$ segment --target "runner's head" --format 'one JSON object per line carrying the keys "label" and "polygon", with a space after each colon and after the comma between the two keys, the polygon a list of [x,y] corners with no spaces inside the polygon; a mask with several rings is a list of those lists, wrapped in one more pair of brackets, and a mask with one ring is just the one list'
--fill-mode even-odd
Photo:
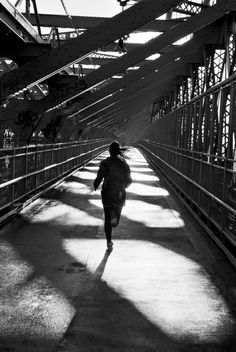
{"label": "runner's head", "polygon": [[109,148],[109,152],[111,156],[123,155],[122,154],[122,148],[120,148],[120,146],[118,142],[115,142],[111,143],[111,144]]}

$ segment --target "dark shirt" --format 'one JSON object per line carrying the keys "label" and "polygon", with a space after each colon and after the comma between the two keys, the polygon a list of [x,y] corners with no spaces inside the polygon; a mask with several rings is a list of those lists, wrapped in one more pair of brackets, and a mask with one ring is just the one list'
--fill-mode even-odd
{"label": "dark shirt", "polygon": [[94,181],[94,185],[95,191],[103,179],[102,190],[102,200],[104,206],[113,206],[111,205],[119,206],[123,206],[125,202],[126,194],[125,190],[132,182],[130,173],[130,169],[124,158],[120,156],[110,156],[101,162],[97,175],[96,179]]}

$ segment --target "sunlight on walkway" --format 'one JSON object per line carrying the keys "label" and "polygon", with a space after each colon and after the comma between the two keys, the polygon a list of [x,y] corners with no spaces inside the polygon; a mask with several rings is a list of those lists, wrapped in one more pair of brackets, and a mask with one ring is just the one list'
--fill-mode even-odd
{"label": "sunlight on walkway", "polygon": [[51,201],[45,208],[41,210],[41,212],[35,215],[31,222],[36,223],[53,222],[56,226],[64,225],[68,226],[73,225],[78,225],[87,226],[85,225],[94,226],[101,226],[103,223],[102,219],[95,217],[91,215],[87,212],[79,209],[77,209],[73,206],[68,205],[63,203],[59,201]]}
{"label": "sunlight on walkway", "polygon": [[[219,260],[217,269],[222,259],[215,259],[210,249],[204,252],[204,244],[198,247],[198,232],[179,208],[172,197],[138,151],[132,148],[127,154],[134,183],[127,189],[127,201],[122,213],[120,224],[113,232],[114,249],[109,255],[105,252],[106,242],[103,227],[103,214],[100,190],[94,191],[92,185],[100,162],[106,153],[79,170],[58,186],[56,191],[47,194],[37,200],[21,212],[22,224],[3,233],[0,239],[0,284],[1,295],[0,342],[6,341],[6,348],[17,346],[19,352],[52,352],[64,335],[66,341],[57,352],[72,351],[92,352],[103,350],[103,346],[107,347],[103,351],[146,352],[206,351],[210,344],[218,346],[216,352],[226,352],[223,345],[235,337],[236,322],[228,296],[229,287],[235,290],[235,282],[227,277],[222,282],[214,265]],[[125,330],[125,335],[119,332]]]}
{"label": "sunlight on walkway", "polygon": [[163,196],[165,197],[169,195],[169,192],[165,189],[161,187],[147,185],[145,184],[134,182],[136,183],[132,183],[127,190],[127,193],[132,193],[136,195],[147,196],[154,196],[152,197],[159,196]]}
{"label": "sunlight on walkway", "polygon": [[[215,286],[211,282],[201,265],[183,256],[156,244],[140,240],[116,240],[114,249],[103,274],[103,280],[122,297],[128,300],[149,320],[168,335],[180,339],[184,337],[196,341],[210,341],[221,337],[221,332],[224,336],[226,328],[230,335],[234,327],[232,318],[226,303]],[[94,273],[102,256],[104,245],[102,240],[68,239],[64,241],[64,249],[76,260],[84,264],[90,272]],[[210,333],[214,332],[214,336]]]}

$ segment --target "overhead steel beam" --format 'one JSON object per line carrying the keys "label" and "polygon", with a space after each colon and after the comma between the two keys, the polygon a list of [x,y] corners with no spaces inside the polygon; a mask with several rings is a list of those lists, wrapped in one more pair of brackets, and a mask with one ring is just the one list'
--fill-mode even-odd
{"label": "overhead steel beam", "polygon": [[179,39],[208,25],[214,22],[223,16],[228,12],[236,9],[236,0],[219,0],[216,5],[202,11],[201,13],[190,18],[186,21],[172,28],[167,32],[161,35],[157,38],[149,42],[141,48],[138,48],[118,59],[114,62],[106,64],[94,72],[86,76],[84,80],[78,82],[78,84],[71,84],[61,89],[54,92],[40,102],[31,107],[31,110],[44,111],[49,109],[82,94],[85,91],[90,89],[110,77],[120,72],[124,72],[127,68],[141,61],[150,55],[156,52],[162,52],[167,47]]}
{"label": "overhead steel beam", "polygon": [[[145,108],[147,104],[153,103],[156,99],[158,95],[158,88],[160,91],[159,95],[163,95],[163,89],[166,90],[166,86],[170,87],[172,84],[171,80],[175,79],[175,74],[171,75],[167,77],[167,82],[157,82],[151,86],[144,88],[138,92],[134,93],[127,98],[127,100],[124,96],[122,100],[117,101],[114,105],[103,110],[102,109],[88,117],[87,121],[91,121],[87,124],[91,124],[94,122],[100,122],[105,119],[110,118],[116,116],[121,113],[127,113],[129,111],[132,116],[134,110],[138,105],[138,109]],[[86,119],[82,119],[83,123],[87,120]]]}
{"label": "overhead steel beam", "polygon": [[[117,107],[117,110],[112,113],[109,114],[109,117],[106,117],[106,121],[104,120],[105,123],[107,120],[113,123],[113,120],[117,122],[125,116],[129,118],[144,110],[145,109],[158,98],[158,92],[146,92],[146,94],[144,94],[130,98],[130,100],[123,103],[123,105],[119,103],[119,107]],[[172,86],[170,82],[165,85],[166,86],[161,88],[166,90]],[[100,121],[99,126],[104,125],[103,121]],[[132,103],[132,109],[130,106]],[[159,94],[162,96],[163,92],[162,94]],[[93,123],[90,124],[93,125]]]}
{"label": "overhead steel beam", "polygon": [[110,128],[112,127],[121,125],[125,127],[127,125],[123,122],[125,122],[127,118],[127,123],[131,120],[133,116],[140,113],[141,111],[145,111],[149,104],[147,101],[144,107],[144,103],[142,106],[140,102],[134,100],[135,106],[135,107],[131,114],[130,115],[128,111],[121,111],[116,114],[112,115],[104,121],[94,125],[92,124],[90,125],[95,126],[101,128]]}
{"label": "overhead steel beam", "polygon": [[[119,102],[120,101],[116,101],[112,103],[111,104],[104,107],[87,116],[81,118],[80,121],[81,122],[85,123],[85,122],[89,124],[88,121],[92,119],[99,119],[104,116],[107,116],[111,111],[116,110],[116,107]],[[69,118],[71,118],[71,116],[66,117]]]}
{"label": "overhead steel beam", "polygon": [[125,101],[126,100],[122,101],[117,105],[116,110],[110,111],[102,118],[97,121],[98,119],[95,120],[91,122],[91,125],[102,125],[108,121],[114,119],[118,119],[124,116],[129,117],[134,115],[142,110],[146,108],[153,102],[157,99],[159,94],[161,95],[163,94],[163,90],[167,91],[170,90],[173,85],[173,80],[172,82],[168,82],[164,85],[161,85],[162,89],[162,93],[158,93],[158,86],[156,86],[157,90],[153,91],[145,91],[147,92],[142,91],[142,94],[138,94],[135,96],[130,97],[130,99]]}
{"label": "overhead steel beam", "polygon": [[[142,94],[142,98],[141,99],[139,94],[139,96],[131,97],[130,100],[123,103],[118,104],[116,108],[111,111],[109,110],[106,114],[99,117],[91,121],[88,125],[97,126],[101,126],[105,123],[112,120],[117,118],[121,118],[123,116],[128,117],[132,116],[136,114],[136,111],[139,112],[149,106],[150,102],[157,99],[157,92],[147,92]],[[169,82],[164,86],[161,87],[166,90],[171,88],[172,84]],[[134,106],[129,106],[132,104]]]}
{"label": "overhead steel beam", "polygon": [[166,54],[162,54],[159,58],[154,61],[149,62],[136,71],[130,72],[121,79],[116,80],[115,82],[108,85],[91,94],[89,97],[83,99],[82,103],[86,106],[80,109],[78,113],[84,112],[88,109],[93,105],[98,103],[101,99],[105,99],[108,95],[112,94],[126,87],[144,77],[160,69],[165,65],[172,62],[178,58],[204,44],[209,43],[215,43],[219,42],[220,38],[220,34],[221,26],[211,26],[210,28],[208,27],[196,33],[191,41],[184,45],[177,48]]}
{"label": "overhead steel beam", "polygon": [[[158,79],[151,84],[146,86],[145,84],[137,90],[133,90],[132,94],[127,95],[118,101],[114,105],[107,109],[91,116],[93,121],[101,120],[101,118],[112,117],[125,113],[129,109],[133,111],[138,107],[139,110],[142,105],[142,109],[143,108],[155,101],[158,95],[159,94],[163,95],[163,89],[165,90],[172,85],[172,81],[176,76],[176,72],[175,70],[171,72],[165,74],[161,80]],[[178,73],[184,75],[186,70],[185,64],[181,63],[178,63]],[[84,122],[87,119],[83,119]]]}
{"label": "overhead steel beam", "polygon": [[[142,0],[138,4],[90,29],[89,29],[82,35],[70,40],[63,45],[54,49],[29,63],[14,71],[3,75],[0,84],[0,97],[4,98],[22,89],[30,87],[43,81],[59,72],[68,66],[87,56],[91,52],[106,45],[122,36],[131,32],[162,14],[180,2],[179,0],[159,0],[158,3],[154,0]],[[80,86],[79,84],[76,91]]]}
{"label": "overhead steel beam", "polygon": [[[125,114],[126,116],[133,113],[134,108],[145,108],[147,103],[149,104],[150,103],[150,99],[156,99],[157,94],[156,90],[152,90],[154,89],[152,88],[143,90],[133,95],[126,98],[124,98],[118,102],[117,103],[113,108],[108,109],[102,113],[100,113],[97,118],[96,116],[90,123],[87,124],[100,124],[108,120],[121,114]],[[168,81],[168,86],[170,86],[170,84]]]}
{"label": "overhead steel beam", "polygon": [[[147,92],[146,94],[142,95],[142,98],[137,96],[131,100],[129,102],[129,106],[128,104],[127,110],[122,109],[121,105],[119,112],[118,110],[116,114],[111,114],[110,117],[110,123],[107,123],[106,126],[118,126],[124,114],[127,116],[128,114],[129,119],[133,116],[137,114],[141,111],[145,110],[148,106],[159,98],[163,96],[163,91],[167,92],[173,90],[174,87],[176,83],[174,78],[173,82],[169,82],[164,85],[161,85],[161,90],[159,90],[157,85],[157,91],[155,92]],[[131,103],[134,106],[132,110],[128,109],[128,108]],[[104,124],[101,125],[104,126]]]}
{"label": "overhead steel beam", "polygon": [[[72,16],[72,21],[69,21],[68,16],[64,15],[45,14],[41,13],[39,15],[41,28],[42,27],[52,27],[69,28],[73,28],[72,26],[72,22],[75,28],[89,29],[99,25],[103,22],[109,18],[107,17],[101,17],[79,16]],[[30,14],[30,21],[32,25],[36,26],[36,18],[35,14]],[[25,16],[28,14],[24,13],[22,14]]]}
{"label": "overhead steel beam", "polygon": [[16,35],[23,41],[21,42],[30,43],[45,43],[42,39],[26,18],[8,1],[6,0],[1,0],[0,3],[0,22],[3,22],[9,29],[11,31]]}
{"label": "overhead steel beam", "polygon": [[51,45],[47,43],[35,44],[37,43],[24,43],[24,45],[17,47],[11,46],[7,47],[3,46],[0,47],[0,56],[3,57],[13,58],[14,61],[23,60],[27,58],[31,58],[29,59],[31,60],[38,57],[39,56],[44,54],[50,50],[51,50]]}
{"label": "overhead steel beam", "polygon": [[[138,112],[157,100],[157,98],[163,96],[163,91],[167,92],[171,90],[175,86],[175,82],[176,74],[172,73],[171,75],[166,78],[166,82],[164,79],[162,82],[158,81],[151,86],[145,88],[145,87],[134,94],[117,102],[113,109],[108,109],[104,114],[100,113],[99,117],[95,117],[89,124],[93,124],[99,121],[99,125],[104,121],[108,119],[119,118],[119,116],[127,115],[131,116]],[[185,74],[185,69],[184,65],[179,65],[179,74]]]}
{"label": "overhead steel beam", "polygon": [[181,60],[175,61],[171,64],[165,66],[157,72],[149,75],[142,79],[134,83],[123,90],[102,101],[98,104],[93,106],[87,113],[85,111],[85,116],[88,116],[84,120],[88,119],[92,115],[93,117],[97,110],[103,109],[107,105],[114,103],[126,97],[131,94],[136,94],[136,92],[140,92],[143,88],[147,89],[157,82],[161,82],[165,81],[171,75],[179,75],[179,67],[181,67],[192,61],[200,60],[200,55],[199,48],[195,46],[194,50],[188,52]]}
{"label": "overhead steel beam", "polygon": [[[68,20],[68,16],[63,15],[59,15],[39,14],[40,22],[41,27],[51,27],[53,26],[63,28],[71,28],[71,21]],[[137,31],[156,31],[163,32],[169,30],[173,26],[184,21],[181,19],[174,19],[172,20],[156,20],[152,21],[137,29]],[[72,15],[72,22],[75,28],[87,29],[95,27],[103,22],[109,18],[107,17],[102,17],[76,16]],[[36,26],[36,17],[33,13],[30,16],[30,21],[32,25]]]}

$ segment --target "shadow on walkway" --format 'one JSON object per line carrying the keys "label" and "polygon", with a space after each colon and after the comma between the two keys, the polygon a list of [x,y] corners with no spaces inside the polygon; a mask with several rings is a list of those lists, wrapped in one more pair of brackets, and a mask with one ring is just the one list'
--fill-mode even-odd
{"label": "shadow on walkway", "polygon": [[[233,306],[234,298],[231,294],[236,287],[233,270],[225,261],[217,249],[212,249],[213,257],[207,257],[196,249],[186,233],[185,224],[181,222],[176,212],[172,220],[170,214],[173,210],[167,200],[169,196],[138,195],[134,193],[129,193],[129,198],[120,226],[114,234],[115,249],[112,253],[104,252],[105,242],[103,233],[102,210],[97,202],[100,198],[99,193],[91,192],[91,185],[96,172],[88,166],[99,165],[92,161],[83,169],[66,180],[54,193],[50,192],[21,215],[15,223],[15,228],[8,231],[2,238],[2,251],[1,264],[3,268],[2,278],[12,277],[2,288],[2,303],[12,305],[16,310],[4,311],[8,318],[1,323],[0,351],[35,352],[71,351],[87,352],[100,351],[181,352],[234,352],[236,347],[235,334],[235,312]],[[129,209],[128,203],[139,200],[152,208],[162,224],[162,216],[166,216],[166,224],[158,226],[158,220],[151,220],[142,208]],[[158,181],[145,180],[145,175],[142,180],[134,183],[161,187]],[[148,166],[144,161],[130,163],[138,168]],[[192,306],[196,307],[193,311],[194,316],[190,317]],[[135,217],[137,209],[140,215]],[[60,345],[56,347],[63,335]],[[198,325],[202,321],[205,326]]]}

